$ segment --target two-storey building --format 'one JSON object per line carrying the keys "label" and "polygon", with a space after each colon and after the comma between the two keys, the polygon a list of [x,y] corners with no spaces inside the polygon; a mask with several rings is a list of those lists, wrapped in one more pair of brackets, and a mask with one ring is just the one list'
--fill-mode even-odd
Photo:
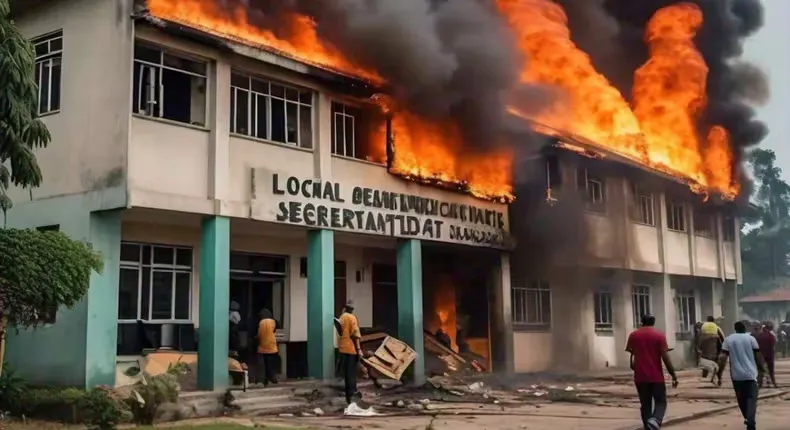
{"label": "two-storey building", "polygon": [[508,357],[507,342],[488,342],[489,314],[495,332],[502,333],[509,279],[508,255],[502,252],[508,235],[507,206],[460,193],[422,185],[388,174],[385,158],[388,139],[373,141],[367,137],[377,110],[368,100],[371,94],[361,82],[254,47],[158,20],[130,1],[73,0],[11,1],[15,22],[35,44],[40,114],[54,138],[49,147],[36,153],[46,180],[38,190],[13,190],[15,205],[8,218],[10,228],[57,228],[75,238],[87,240],[103,255],[104,271],[92,277],[89,295],[73,310],[60,309],[44,328],[10,335],[7,360],[31,381],[86,386],[115,383],[117,361],[138,356],[146,345],[198,352],[198,385],[209,390],[227,385],[228,315],[231,301],[238,303],[245,324],[266,307],[276,316],[284,377],[330,377],[334,370],[334,318],[347,300],[353,300],[361,327],[379,327],[411,344],[418,352],[414,373],[419,380],[423,374],[423,322],[426,307],[430,313],[434,295],[422,295],[439,283],[475,283],[479,293],[464,298],[484,328],[470,335],[482,356]]}

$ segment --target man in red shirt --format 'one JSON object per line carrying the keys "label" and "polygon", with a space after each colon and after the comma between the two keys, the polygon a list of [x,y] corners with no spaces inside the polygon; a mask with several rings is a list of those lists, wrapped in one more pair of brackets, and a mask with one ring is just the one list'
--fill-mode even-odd
{"label": "man in red shirt", "polygon": [[668,347],[665,334],[655,329],[655,316],[645,314],[642,318],[642,327],[631,333],[627,341],[626,350],[630,355],[631,368],[634,372],[634,378],[641,406],[641,416],[645,430],[659,430],[667,408],[667,398],[664,374],[662,368],[662,360],[671,377],[673,387],[677,387],[678,383],[674,368],[668,355]]}
{"label": "man in red shirt", "polygon": [[777,340],[776,336],[773,332],[773,322],[767,322],[763,324],[762,331],[754,335],[758,343],[760,352],[764,359],[767,369],[759,368],[758,383],[762,388],[766,370],[774,388],[778,388],[776,383],[775,372],[775,352]]}

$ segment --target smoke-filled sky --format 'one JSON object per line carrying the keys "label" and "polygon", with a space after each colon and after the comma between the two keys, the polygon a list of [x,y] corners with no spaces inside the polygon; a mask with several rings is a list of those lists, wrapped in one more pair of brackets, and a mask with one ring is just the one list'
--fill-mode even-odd
{"label": "smoke-filled sky", "polygon": [[744,57],[758,65],[768,74],[771,91],[771,97],[766,105],[758,109],[758,114],[761,119],[766,122],[770,131],[766,139],[762,142],[761,147],[776,150],[779,165],[783,170],[785,180],[790,180],[790,78],[790,49],[786,43],[790,38],[790,28],[787,24],[790,20],[790,0],[762,0],[766,9],[765,20],[765,26],[746,42]]}

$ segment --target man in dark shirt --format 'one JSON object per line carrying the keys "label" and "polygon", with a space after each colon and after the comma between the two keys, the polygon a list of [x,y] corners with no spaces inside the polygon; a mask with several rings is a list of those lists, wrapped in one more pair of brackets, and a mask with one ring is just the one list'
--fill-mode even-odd
{"label": "man in dark shirt", "polygon": [[662,362],[671,376],[673,387],[677,387],[678,383],[674,368],[668,355],[668,347],[665,334],[655,329],[655,316],[645,314],[642,318],[642,327],[630,334],[626,346],[626,351],[631,354],[631,367],[634,372],[634,378],[641,406],[641,416],[645,430],[659,430],[667,408],[667,398],[664,374],[662,368]]}
{"label": "man in dark shirt", "polygon": [[[761,354],[766,364],[767,370],[772,384],[776,389],[777,387],[775,376],[775,352],[777,340],[775,335],[773,332],[773,323],[767,321],[763,326],[762,331],[755,335],[759,348]],[[760,387],[762,387],[764,378],[764,372],[762,368],[759,369],[758,382]]]}

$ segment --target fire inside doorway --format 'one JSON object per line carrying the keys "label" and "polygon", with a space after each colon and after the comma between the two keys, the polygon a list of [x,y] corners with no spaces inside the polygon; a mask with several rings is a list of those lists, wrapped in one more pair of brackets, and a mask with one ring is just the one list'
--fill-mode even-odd
{"label": "fire inside doorway", "polygon": [[[456,369],[442,358],[441,348],[445,347],[464,358],[467,363],[479,363],[478,370],[491,369],[490,307],[491,289],[498,287],[493,283],[501,260],[498,252],[481,249],[470,249],[424,244],[423,253],[423,323],[425,342],[425,365],[427,374],[442,374]],[[375,330],[383,330],[397,337],[397,308],[392,304],[397,303],[396,274],[393,267],[389,270],[385,267],[373,266],[373,315]]]}

